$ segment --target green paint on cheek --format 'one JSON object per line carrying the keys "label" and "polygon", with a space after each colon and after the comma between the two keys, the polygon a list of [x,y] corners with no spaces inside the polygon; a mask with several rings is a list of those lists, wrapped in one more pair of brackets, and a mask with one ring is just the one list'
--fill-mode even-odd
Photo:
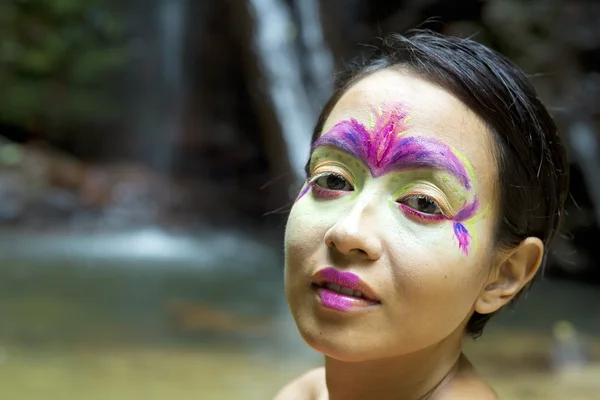
{"label": "green paint on cheek", "polygon": [[389,199],[388,201],[388,205],[392,210],[396,211],[398,210],[398,206],[395,200]]}

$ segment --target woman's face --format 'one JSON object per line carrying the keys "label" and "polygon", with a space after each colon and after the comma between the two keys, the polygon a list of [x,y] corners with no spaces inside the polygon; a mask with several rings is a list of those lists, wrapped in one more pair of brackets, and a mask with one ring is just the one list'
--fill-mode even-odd
{"label": "woman's face", "polygon": [[345,93],[330,114],[312,151],[309,177],[290,213],[285,236],[285,285],[288,302],[300,332],[309,345],[328,356],[341,360],[356,361],[403,355],[432,346],[450,336],[459,337],[486,283],[493,255],[493,236],[496,207],[493,201],[497,174],[493,156],[492,138],[484,123],[455,97],[439,87],[408,73],[384,70],[360,80]]}

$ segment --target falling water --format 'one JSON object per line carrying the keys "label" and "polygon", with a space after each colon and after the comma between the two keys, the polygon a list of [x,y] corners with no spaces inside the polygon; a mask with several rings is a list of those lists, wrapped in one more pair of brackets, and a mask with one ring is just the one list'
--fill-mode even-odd
{"label": "falling water", "polygon": [[570,148],[573,161],[577,162],[583,174],[590,198],[594,206],[594,212],[596,219],[596,226],[600,228],[600,162],[598,158],[600,146],[595,132],[597,128],[592,120],[598,103],[596,99],[600,99],[600,74],[592,73],[587,75],[575,89],[567,107],[571,114],[572,122],[569,128],[569,133],[566,137]]}
{"label": "falling water", "polygon": [[[330,92],[331,68],[331,58],[324,44],[316,0],[307,0],[297,1],[300,26],[295,25],[289,8],[283,0],[249,0],[249,10],[254,19],[255,33],[254,42],[255,50],[266,80],[269,94],[278,119],[286,146],[289,164],[298,183],[303,179],[303,169],[310,150],[310,136],[318,109]],[[278,318],[279,329],[277,343],[272,344],[271,349],[276,353],[293,351],[293,356],[289,358],[289,363],[297,363],[300,357],[309,359],[315,357],[315,353],[307,349],[300,339],[283,297]],[[296,40],[299,35],[303,46],[308,55],[301,58]],[[302,80],[308,75],[310,87]],[[286,361],[280,358],[280,364]],[[302,64],[301,59],[307,62]]]}
{"label": "falling water", "polygon": [[[288,6],[282,0],[249,0],[250,10],[255,22],[255,49],[264,72],[269,92],[286,144],[289,162],[295,176],[300,182],[304,164],[309,153],[310,143],[310,134],[315,117],[314,102],[303,82],[304,69],[295,45],[295,26]],[[327,90],[327,86],[322,82],[328,68],[327,53],[323,44],[320,29],[316,25],[318,21],[317,17],[316,5],[304,4],[301,8],[303,12],[303,35],[311,52],[309,64],[311,73],[317,81],[317,87],[322,90]],[[305,3],[316,3],[312,0]]]}
{"label": "falling water", "polygon": [[184,0],[162,0],[158,9],[159,23],[159,29],[161,33],[162,41],[161,51],[162,67],[166,91],[177,101],[181,101],[181,96],[183,89],[182,59],[184,39],[183,35],[184,31],[184,20],[185,4]]}
{"label": "falling water", "polygon": [[173,148],[167,143],[179,136],[181,127],[181,112],[183,107],[185,80],[183,69],[184,38],[186,29],[185,17],[187,0],[155,0],[151,2],[136,2],[131,13],[138,18],[134,23],[137,39],[132,50],[136,61],[132,70],[132,80],[137,83],[131,90],[134,95],[131,100],[134,110],[130,120],[133,125],[131,129],[137,137],[135,150],[141,159],[148,161],[155,167],[167,173],[172,168]]}
{"label": "falling water", "polygon": [[326,45],[323,35],[320,15],[319,4],[317,0],[304,0],[294,2],[298,11],[300,27],[300,33],[302,41],[307,53],[306,62],[306,66],[311,85],[311,97],[318,101],[310,103],[318,109],[327,101],[333,90],[333,59],[329,50]]}
{"label": "falling water", "polygon": [[[185,0],[160,0],[157,11],[160,46],[160,58],[162,89],[161,103],[164,110],[163,120],[161,127],[165,130],[162,136],[171,139],[178,137],[180,133],[184,94],[183,85],[184,77],[182,64],[183,60],[185,23]],[[173,155],[171,150],[167,149],[161,167],[168,169],[171,165]],[[157,150],[163,148],[162,144],[157,144],[161,146]]]}
{"label": "falling water", "polygon": [[584,174],[585,180],[588,187],[589,194],[593,202],[596,219],[596,223],[600,226],[600,176],[597,171],[600,171],[600,162],[597,157],[598,151],[598,143],[593,128],[588,124],[581,121],[578,121],[572,125],[568,139],[577,159],[578,163]]}

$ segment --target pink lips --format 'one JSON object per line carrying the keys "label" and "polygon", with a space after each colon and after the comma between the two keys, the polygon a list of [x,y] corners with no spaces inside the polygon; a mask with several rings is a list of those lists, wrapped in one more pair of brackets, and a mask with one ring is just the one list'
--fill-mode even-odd
{"label": "pink lips", "polygon": [[[316,273],[313,278],[312,283],[317,286],[317,292],[323,306],[340,311],[348,311],[354,308],[364,308],[380,304],[373,291],[368,285],[361,281],[358,276],[350,272],[345,272],[339,271],[334,268],[328,267]],[[332,284],[355,291],[360,291],[363,295],[359,297],[349,294],[341,293],[326,286]]]}

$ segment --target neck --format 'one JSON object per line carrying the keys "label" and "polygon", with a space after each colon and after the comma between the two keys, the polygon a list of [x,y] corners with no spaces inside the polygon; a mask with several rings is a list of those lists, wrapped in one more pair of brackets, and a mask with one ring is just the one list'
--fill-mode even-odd
{"label": "neck", "polygon": [[431,347],[403,356],[392,358],[361,362],[344,362],[327,357],[325,361],[326,381],[329,396],[329,400],[349,400],[370,398],[385,399],[419,400],[431,398],[437,390],[453,379],[458,369],[461,357],[462,341],[451,344],[443,342]]}

